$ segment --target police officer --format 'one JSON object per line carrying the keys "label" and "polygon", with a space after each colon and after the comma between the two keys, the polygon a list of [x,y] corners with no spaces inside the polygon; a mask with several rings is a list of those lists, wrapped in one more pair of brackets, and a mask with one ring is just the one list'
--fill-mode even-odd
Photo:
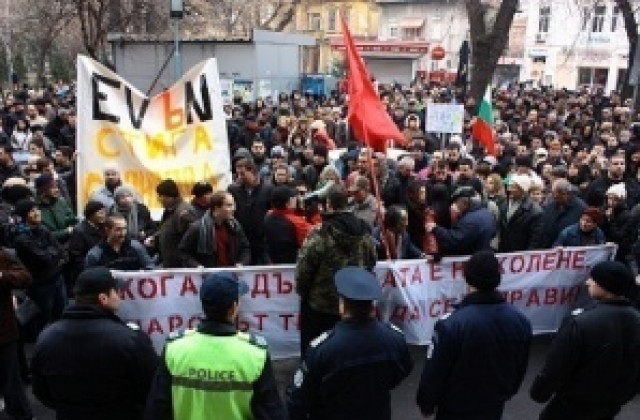
{"label": "police officer", "polygon": [[404,336],[401,331],[391,325],[378,322],[373,315],[375,300],[379,300],[382,294],[381,286],[373,274],[359,267],[345,267],[335,274],[335,283],[338,294],[341,319],[333,329],[324,333],[311,342],[301,367],[295,374],[294,383],[288,394],[289,419],[366,419],[371,420],[391,418],[390,393],[412,370],[412,362]]}
{"label": "police officer", "polygon": [[446,315],[436,322],[432,342],[429,347],[417,395],[417,403],[423,415],[428,416],[436,414],[436,420],[497,420],[501,418],[505,402],[517,393],[526,372],[532,333],[530,322],[507,302],[496,289],[501,281],[500,265],[492,251],[478,251],[464,265],[464,276],[470,291],[459,304],[454,312]]}
{"label": "police officer", "polygon": [[624,404],[634,397],[640,387],[640,315],[632,306],[632,299],[638,295],[633,273],[621,262],[605,261],[597,264],[591,269],[590,278],[587,282],[589,294],[595,301],[586,308],[575,309],[564,321],[555,338],[542,371],[538,374],[531,387],[530,394],[535,401],[542,403],[551,400],[539,416],[541,420],[567,419],[598,420],[613,419]]}
{"label": "police officer", "polygon": [[89,419],[98,420],[138,420],[142,415],[150,383],[157,366],[158,358],[147,336],[135,325],[127,325],[115,315],[120,302],[118,291],[120,284],[105,267],[96,267],[85,270],[78,276],[75,288],[76,301],[63,312],[61,319],[44,330],[39,337],[35,346],[32,360],[33,392],[42,403],[56,411],[59,420]]}
{"label": "police officer", "polygon": [[278,393],[266,342],[262,337],[237,331],[235,324],[238,312],[239,297],[249,291],[246,283],[237,281],[231,273],[224,272],[206,275],[200,290],[200,297],[206,318],[200,324],[196,330],[183,331],[169,338],[162,359],[151,388],[144,418],[149,420],[214,419],[228,420],[256,418],[261,419],[285,419],[284,409]]}

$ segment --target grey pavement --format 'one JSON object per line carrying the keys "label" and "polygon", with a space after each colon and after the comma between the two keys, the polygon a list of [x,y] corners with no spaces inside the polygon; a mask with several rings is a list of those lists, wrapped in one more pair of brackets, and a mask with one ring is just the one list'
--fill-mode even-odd
{"label": "grey pavement", "polygon": [[[532,401],[528,396],[528,390],[535,376],[543,364],[547,350],[551,342],[551,335],[537,336],[533,341],[527,373],[523,384],[518,394],[507,403],[503,420],[532,420],[537,419],[542,406]],[[392,394],[392,416],[394,420],[410,420],[423,418],[420,413],[415,403],[415,395],[418,385],[425,355],[425,347],[411,346],[411,353],[413,357],[415,366],[411,374]],[[294,372],[298,365],[298,359],[276,360],[274,366],[277,381],[282,394],[290,382]],[[626,405],[616,420],[637,420],[640,416],[640,396],[636,396],[636,398]],[[37,420],[55,420],[53,413],[34,399],[33,395],[29,394],[34,408]],[[0,420],[7,419],[0,414]]]}

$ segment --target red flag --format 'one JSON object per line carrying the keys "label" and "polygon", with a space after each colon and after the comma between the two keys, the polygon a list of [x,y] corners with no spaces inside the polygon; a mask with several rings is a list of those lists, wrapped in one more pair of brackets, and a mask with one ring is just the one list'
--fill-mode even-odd
{"label": "red flag", "polygon": [[375,90],[360,56],[357,50],[343,15],[341,21],[345,47],[348,72],[348,122],[356,138],[375,151],[386,153],[387,140],[395,140],[398,145],[405,146],[407,141],[390,117]]}

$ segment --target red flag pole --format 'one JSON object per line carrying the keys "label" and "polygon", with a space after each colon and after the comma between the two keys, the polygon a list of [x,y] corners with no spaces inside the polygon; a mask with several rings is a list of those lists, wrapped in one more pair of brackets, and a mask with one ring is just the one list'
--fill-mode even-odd
{"label": "red flag pole", "polygon": [[377,201],[376,217],[378,221],[380,228],[381,239],[384,247],[387,262],[391,259],[390,246],[387,240],[386,231],[382,214],[382,198],[381,198],[379,181],[374,171],[373,161],[374,157],[373,154],[375,153],[369,144],[367,131],[365,128],[364,132],[365,137],[364,141],[367,148],[371,151],[371,155],[369,159],[369,170],[371,175],[374,193]]}
{"label": "red flag pole", "polygon": [[[345,47],[345,56],[349,73],[348,75],[349,113],[348,120],[354,128],[353,119],[351,117],[355,115],[353,112],[354,98],[353,83],[356,83],[356,78],[361,77],[360,83],[366,84],[369,81],[363,79],[368,76],[361,58],[353,48],[351,36],[344,15],[341,15],[341,20],[343,31]],[[371,143],[369,136],[368,118],[363,117],[361,123],[364,138],[360,139],[372,154],[368,157],[369,165],[369,171],[371,175],[374,193],[377,200],[377,208],[376,215],[380,228],[381,239],[385,252],[387,261],[391,258],[390,246],[387,240],[386,230],[382,215],[382,201],[379,182],[374,170],[373,161],[375,149]],[[368,102],[359,99],[359,107],[365,107]],[[363,116],[367,115],[365,111],[359,108],[359,114]],[[362,67],[358,70],[352,67]],[[386,144],[382,149],[386,151]],[[362,95],[361,91],[358,95]]]}

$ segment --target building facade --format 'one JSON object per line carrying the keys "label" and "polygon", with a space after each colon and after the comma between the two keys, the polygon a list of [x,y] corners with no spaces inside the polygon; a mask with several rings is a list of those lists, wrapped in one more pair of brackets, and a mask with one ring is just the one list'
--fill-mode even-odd
{"label": "building facade", "polygon": [[621,12],[613,0],[587,1],[543,0],[521,0],[521,7],[528,20],[525,39],[525,55],[520,75],[521,81],[530,81],[538,85],[548,85],[558,88],[575,89],[586,86],[603,88],[607,93],[618,88],[625,75],[628,57],[628,43]]}
{"label": "building facade", "polygon": [[305,49],[304,56],[304,73],[316,73],[333,74],[337,76],[342,76],[344,64],[342,54],[336,50],[335,45],[342,41],[342,33],[340,23],[340,13],[344,15],[354,38],[358,40],[367,41],[375,40],[378,33],[379,9],[374,0],[345,0],[341,1],[301,0],[296,7],[293,27],[296,32],[315,36],[318,46]]}
{"label": "building facade", "polygon": [[382,63],[371,63],[374,74],[377,67],[380,80],[390,79],[394,76],[404,82],[417,76],[435,81],[450,80],[455,77],[458,65],[458,54],[463,41],[468,38],[468,22],[464,2],[460,0],[377,0],[380,10],[380,21],[379,40],[385,42],[395,42],[400,43],[417,42],[427,46],[430,51],[437,47],[443,47],[445,54],[441,59],[436,59],[422,49],[420,54],[415,54],[409,57],[388,58],[389,61],[395,61],[395,75],[391,65],[383,66]]}

